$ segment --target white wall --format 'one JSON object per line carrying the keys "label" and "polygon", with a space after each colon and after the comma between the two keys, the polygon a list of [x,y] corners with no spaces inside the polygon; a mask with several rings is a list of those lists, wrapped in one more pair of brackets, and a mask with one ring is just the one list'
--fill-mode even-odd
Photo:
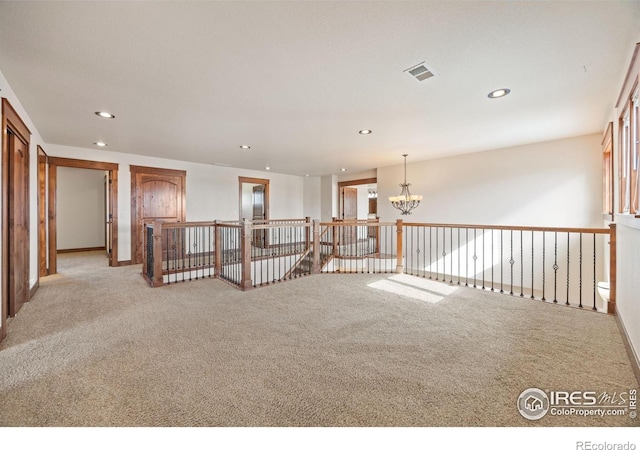
{"label": "white wall", "polygon": [[602,227],[601,204],[601,165],[600,134],[589,135],[452,157],[411,163],[407,164],[407,179],[412,193],[423,195],[423,200],[411,216],[402,216],[387,200],[389,196],[400,195],[399,183],[403,181],[403,166],[384,167],[377,170],[378,190],[378,212],[383,222],[403,218],[415,222],[504,225]]}
{"label": "white wall", "polygon": [[639,296],[640,290],[640,246],[640,226],[637,219],[630,218],[626,220],[622,220],[617,226],[617,287],[616,304],[618,313],[628,336],[636,359],[636,363],[640,363],[640,300]]}
{"label": "white wall", "polygon": [[101,247],[105,245],[105,226],[106,219],[105,215],[106,207],[105,202],[104,171],[63,167],[58,167],[57,175],[57,249],[72,249]]}
{"label": "white wall", "polygon": [[337,217],[338,213],[338,206],[337,201],[338,197],[337,180],[337,176],[333,175],[329,175],[321,177],[321,222],[330,222],[333,217]]}
{"label": "white wall", "polygon": [[181,170],[186,170],[186,215],[188,221],[239,220],[239,176],[270,179],[270,218],[303,218],[302,177],[296,176],[194,163],[108,151],[56,145],[47,145],[49,156],[63,157],[115,163],[119,164],[118,179],[118,259],[122,261],[131,260],[131,180],[129,166],[134,165]]}
{"label": "white wall", "polygon": [[253,188],[257,184],[246,183],[242,183],[242,212],[241,219],[253,220]]}
{"label": "white wall", "polygon": [[321,219],[321,177],[305,177],[303,183],[303,213],[305,217],[309,217],[312,219]]}
{"label": "white wall", "polygon": [[368,185],[358,185],[354,187],[358,188],[357,189],[357,220],[366,220],[368,217],[369,202],[368,195]]}

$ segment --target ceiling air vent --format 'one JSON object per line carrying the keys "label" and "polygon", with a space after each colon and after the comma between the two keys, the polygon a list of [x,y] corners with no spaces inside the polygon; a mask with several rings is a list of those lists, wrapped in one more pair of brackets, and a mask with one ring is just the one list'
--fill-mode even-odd
{"label": "ceiling air vent", "polygon": [[409,74],[417,80],[419,81],[423,81],[434,76],[434,73],[424,65],[424,62],[405,70]]}

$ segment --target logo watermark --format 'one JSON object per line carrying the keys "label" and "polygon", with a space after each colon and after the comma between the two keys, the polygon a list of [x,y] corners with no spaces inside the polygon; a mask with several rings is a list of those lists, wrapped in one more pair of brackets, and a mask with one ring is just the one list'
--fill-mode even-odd
{"label": "logo watermark", "polygon": [[518,410],[523,417],[529,420],[537,420],[547,415],[554,416],[580,416],[584,417],[591,416],[597,417],[618,416],[627,416],[632,419],[637,418],[637,389],[632,389],[620,392],[575,391],[548,390],[544,391],[538,388],[530,388],[523,391],[518,398],[517,403]]}

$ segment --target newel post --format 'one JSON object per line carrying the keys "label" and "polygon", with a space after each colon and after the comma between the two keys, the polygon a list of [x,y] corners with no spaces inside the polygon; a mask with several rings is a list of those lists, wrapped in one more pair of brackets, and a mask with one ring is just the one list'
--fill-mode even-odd
{"label": "newel post", "polygon": [[312,260],[312,274],[319,274],[321,270],[320,263],[320,229],[319,220],[315,219],[313,222],[313,237]]}
{"label": "newel post", "polygon": [[610,269],[609,282],[610,286],[608,308],[607,312],[613,315],[616,311],[616,290],[617,268],[616,235],[616,224],[612,223],[610,226],[609,242],[610,258]]}
{"label": "newel post", "polygon": [[220,225],[215,220],[214,225],[214,276],[219,277],[222,272],[221,244],[220,237]]}
{"label": "newel post", "polygon": [[404,269],[403,260],[403,220],[398,218],[396,223],[397,231],[397,249],[396,247],[397,254],[396,269],[396,273],[403,273]]}
{"label": "newel post", "polygon": [[162,222],[157,220],[153,222],[153,231],[154,229],[153,238],[153,271],[152,287],[163,286],[163,272],[162,265],[163,261],[162,240]]}
{"label": "newel post", "polygon": [[[311,233],[311,229],[309,225],[308,225],[306,226],[305,227],[305,240],[306,248],[308,249],[310,245]],[[305,216],[305,221],[306,225],[311,223],[311,219],[308,215],[306,218]]]}
{"label": "newel post", "polygon": [[252,289],[251,268],[251,247],[252,225],[251,221],[245,220],[241,226],[241,284],[240,286],[242,290],[247,290]]}
{"label": "newel post", "polygon": [[149,271],[148,259],[150,255],[148,254],[149,242],[149,224],[143,221],[143,231],[142,262],[142,274],[147,276],[148,279]]}

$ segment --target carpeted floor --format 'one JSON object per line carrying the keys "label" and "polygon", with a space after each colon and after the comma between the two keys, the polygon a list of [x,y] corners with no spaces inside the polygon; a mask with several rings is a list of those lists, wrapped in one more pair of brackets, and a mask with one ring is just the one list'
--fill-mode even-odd
{"label": "carpeted floor", "polygon": [[140,266],[109,268],[103,255],[92,253],[59,255],[60,274],[42,279],[37,293],[8,324],[8,336],[0,345],[0,426],[591,426],[639,426],[640,420],[623,417],[550,416],[532,422],[523,418],[515,407],[520,392],[533,386],[544,390],[588,390],[612,394],[637,387],[614,317],[466,288],[458,288],[401,275],[316,275],[243,293],[214,278],[150,289],[140,275]]}

